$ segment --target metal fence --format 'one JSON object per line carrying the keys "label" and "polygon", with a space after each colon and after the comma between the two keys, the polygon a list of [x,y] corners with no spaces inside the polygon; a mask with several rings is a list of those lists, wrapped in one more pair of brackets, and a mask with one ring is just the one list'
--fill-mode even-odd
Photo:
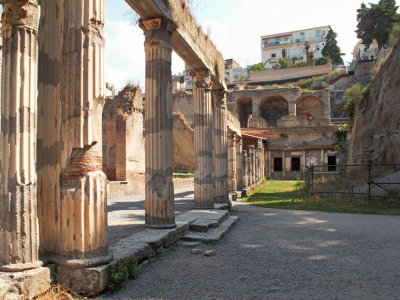
{"label": "metal fence", "polygon": [[309,191],[313,194],[331,194],[335,196],[346,195],[350,195],[368,198],[370,200],[373,198],[395,198],[400,199],[400,164],[355,164],[353,165],[312,165],[308,167],[304,173],[305,182]]}

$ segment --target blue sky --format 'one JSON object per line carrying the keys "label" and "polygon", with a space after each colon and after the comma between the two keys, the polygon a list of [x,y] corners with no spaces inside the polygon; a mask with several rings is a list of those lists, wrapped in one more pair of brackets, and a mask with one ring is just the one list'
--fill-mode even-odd
{"label": "blue sky", "polygon": [[[357,41],[355,32],[356,26],[356,12],[362,1],[358,0],[294,0],[278,1],[256,0],[192,0],[197,4],[194,11],[195,17],[205,32],[209,32],[211,37],[225,58],[233,58],[243,66],[261,62],[260,36],[265,35],[326,25],[331,25],[338,34],[338,41],[342,51],[346,54],[345,61],[351,61],[352,57],[351,53]],[[138,83],[143,87],[145,78],[144,51],[144,39],[142,31],[137,27],[131,25],[128,14],[131,9],[123,0],[107,0],[106,47],[106,81],[116,85],[117,89],[121,89],[127,82]],[[177,73],[183,70],[184,64],[179,57],[173,54],[173,73]],[[365,2],[378,2],[378,0],[373,0]],[[396,2],[400,5],[400,0]]]}

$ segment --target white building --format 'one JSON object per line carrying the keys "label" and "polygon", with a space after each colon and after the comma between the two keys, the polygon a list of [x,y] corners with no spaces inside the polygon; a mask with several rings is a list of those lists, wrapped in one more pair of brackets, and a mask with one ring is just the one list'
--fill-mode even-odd
{"label": "white building", "polygon": [[225,79],[227,83],[231,83],[241,81],[245,81],[249,79],[249,72],[247,68],[242,68],[235,60],[231,59],[227,59],[226,61],[225,59]]}
{"label": "white building", "polygon": [[270,68],[282,58],[285,51],[286,53],[286,58],[295,60],[295,62],[305,62],[307,58],[305,54],[305,42],[310,42],[310,51],[314,51],[314,58],[318,59],[323,57],[322,50],[325,45],[326,36],[329,30],[329,26],[324,26],[299,30],[283,33],[261,36],[261,44],[262,62],[264,62],[266,68]]}

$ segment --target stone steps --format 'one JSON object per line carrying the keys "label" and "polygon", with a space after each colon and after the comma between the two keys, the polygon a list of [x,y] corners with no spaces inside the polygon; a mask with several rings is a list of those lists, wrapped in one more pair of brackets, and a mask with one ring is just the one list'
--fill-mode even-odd
{"label": "stone steps", "polygon": [[232,226],[238,222],[239,218],[236,216],[230,216],[225,220],[216,228],[212,228],[210,229],[206,232],[200,232],[190,231],[183,235],[182,239],[183,241],[196,242],[215,242],[219,240]]}

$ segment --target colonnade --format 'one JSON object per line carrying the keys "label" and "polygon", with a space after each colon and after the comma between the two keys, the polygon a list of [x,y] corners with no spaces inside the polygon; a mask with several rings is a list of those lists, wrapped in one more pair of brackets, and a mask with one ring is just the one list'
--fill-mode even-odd
{"label": "colonnade", "polygon": [[231,131],[228,135],[229,152],[228,155],[229,159],[228,164],[229,188],[230,192],[243,191],[247,191],[262,182],[265,177],[265,151],[262,140],[261,138],[257,140],[257,148],[253,145],[248,145],[248,151],[243,149],[243,137]]}
{"label": "colonnade", "polygon": [[[68,268],[76,269],[107,264],[112,258],[108,245],[106,176],[102,170],[102,111],[105,98],[104,59],[105,41],[104,36],[105,0],[84,0],[80,1],[52,0],[40,0],[40,19],[38,0],[0,1],[4,5],[3,32],[2,102],[1,109],[2,126],[1,130],[0,243],[0,271],[22,271],[40,267],[39,255],[44,262],[53,262]],[[174,193],[172,180],[173,166],[172,80],[171,74],[172,35],[177,25],[163,17],[139,21],[145,37],[146,71],[145,148],[146,153],[145,226],[152,228],[175,228]],[[214,203],[228,202],[228,151],[227,144],[226,91],[214,84],[210,69],[194,69],[195,148],[198,158],[198,167],[195,174],[195,208],[214,208]]]}

